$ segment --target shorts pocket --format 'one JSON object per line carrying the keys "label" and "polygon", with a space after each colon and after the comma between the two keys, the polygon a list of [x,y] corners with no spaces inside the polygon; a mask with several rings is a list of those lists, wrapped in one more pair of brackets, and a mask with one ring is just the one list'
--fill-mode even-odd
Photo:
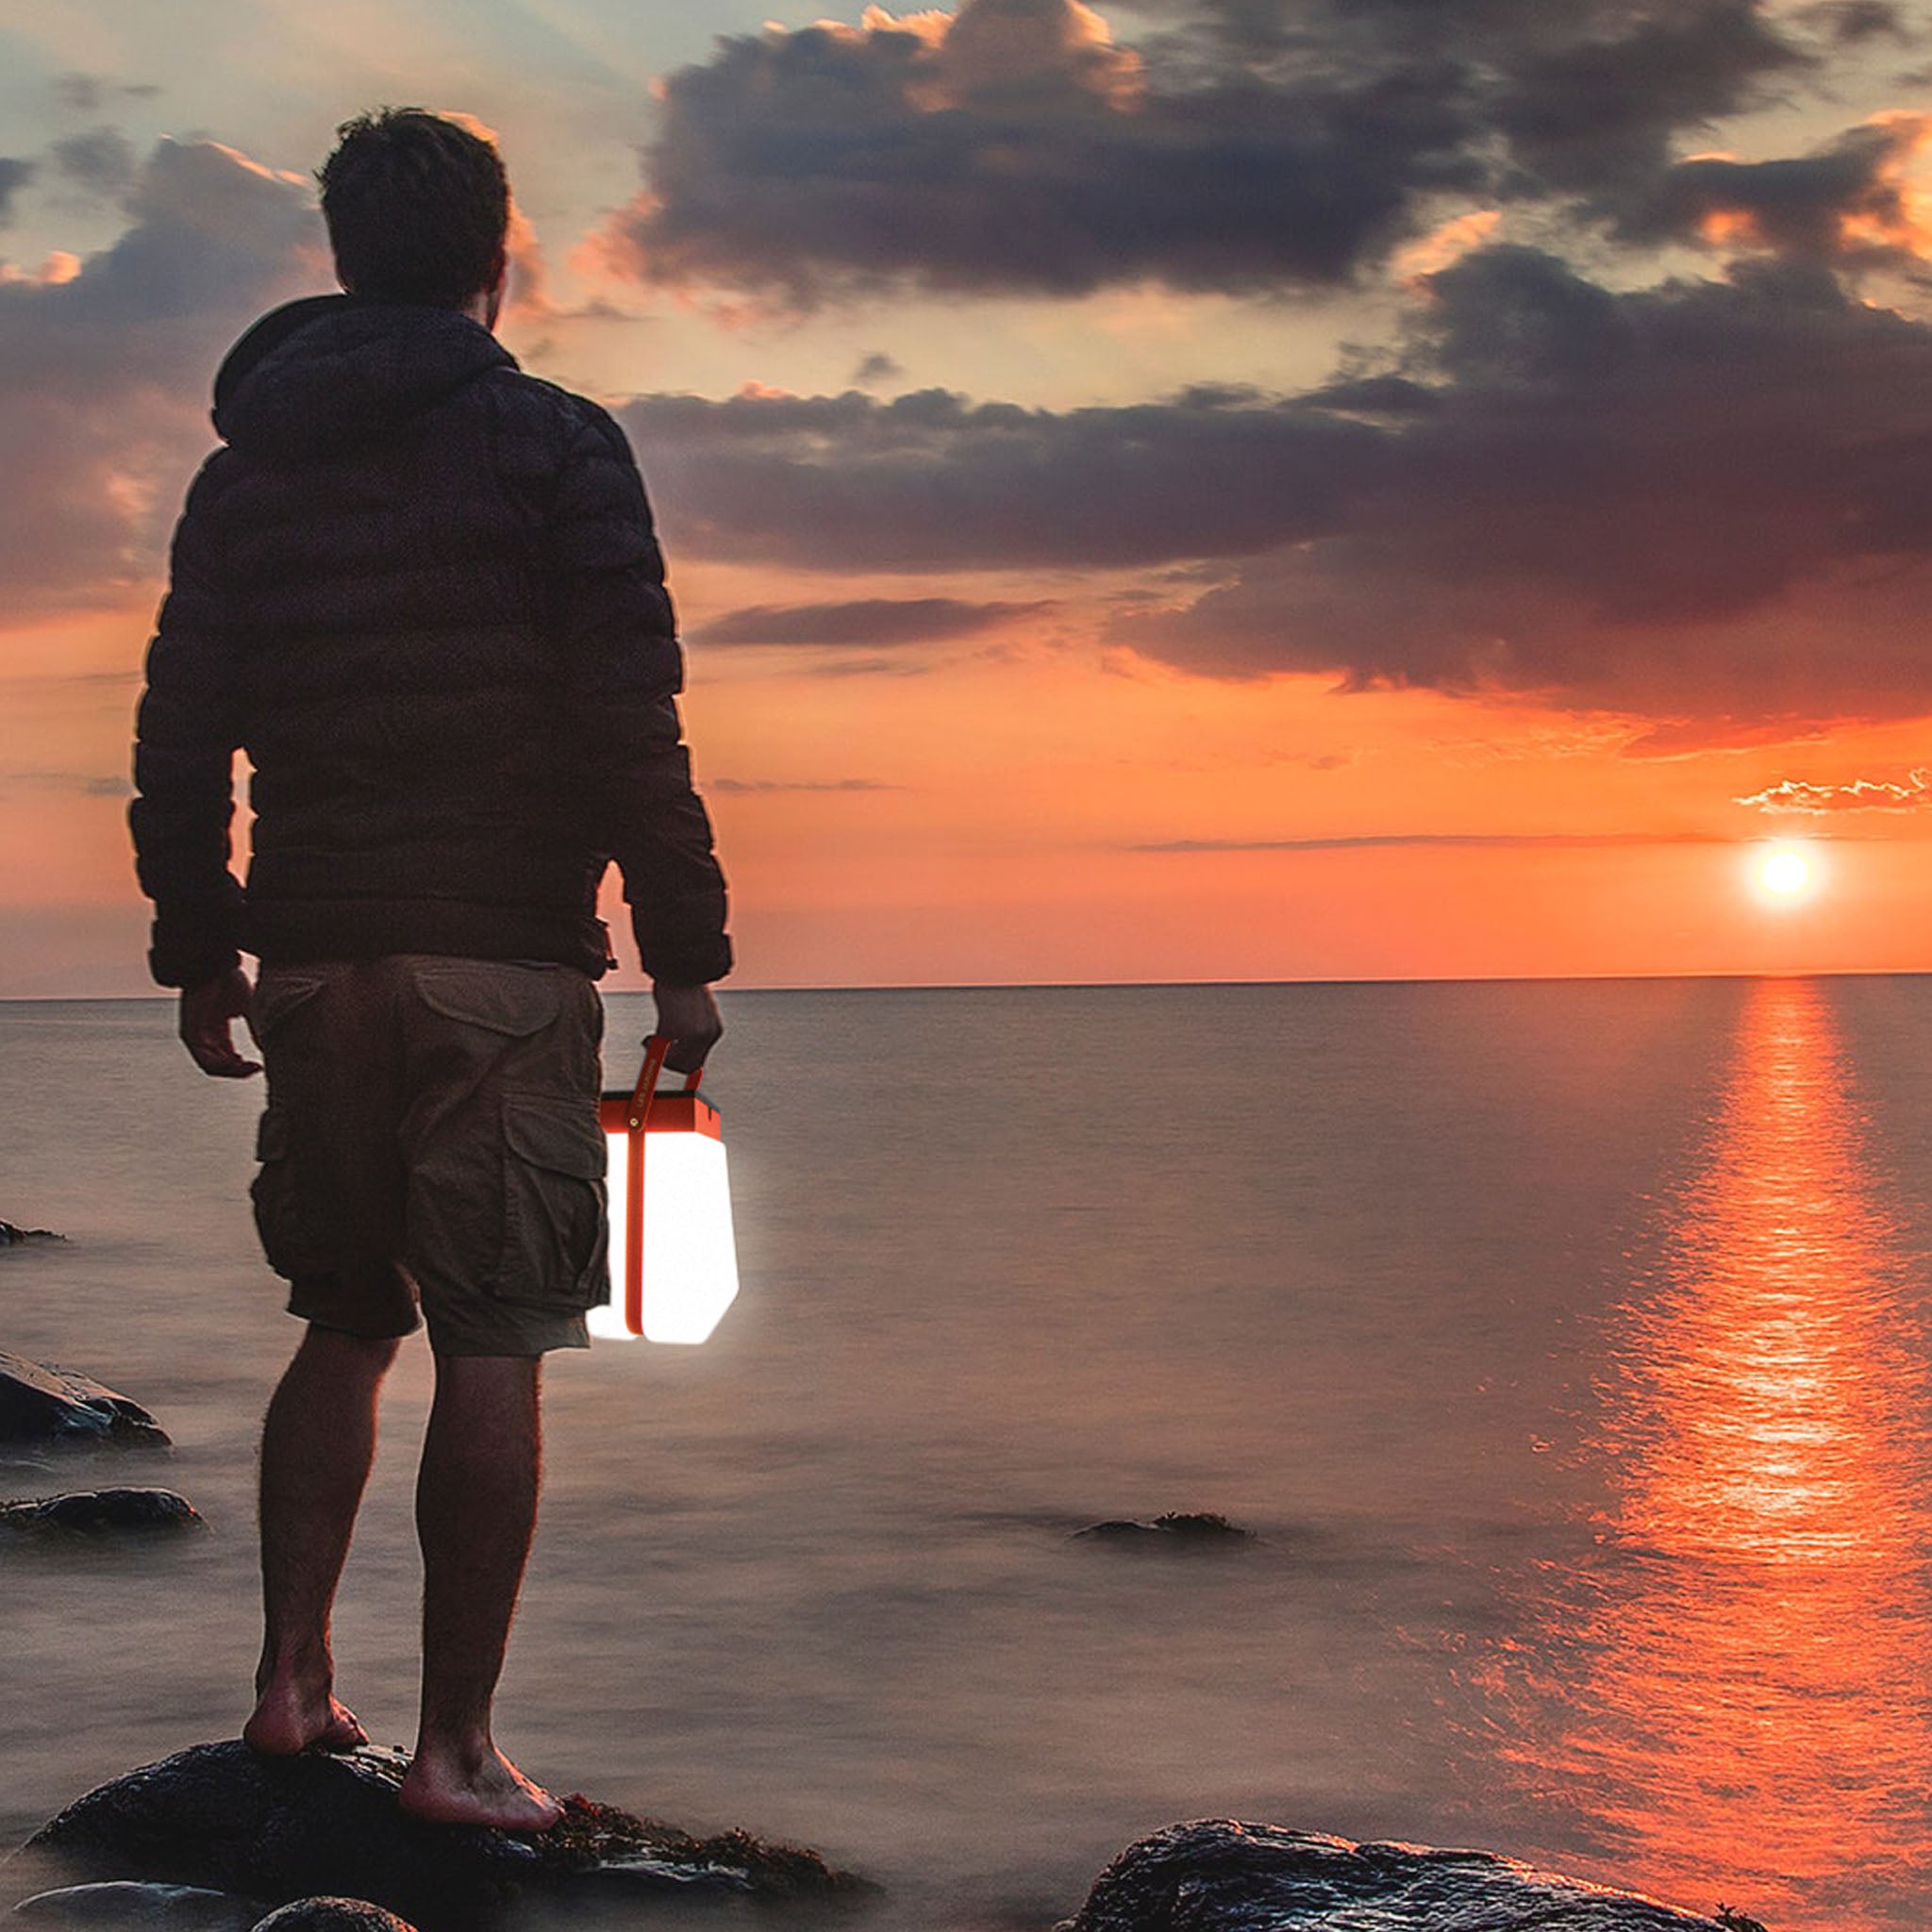
{"label": "shorts pocket", "polygon": [[452,960],[416,967],[410,976],[416,994],[429,1010],[443,1018],[513,1039],[531,1036],[553,1024],[561,1014],[565,968],[513,965],[506,962]]}
{"label": "shorts pocket", "polygon": [[291,1124],[288,1110],[271,1104],[258,1121],[256,1157],[260,1165],[250,1190],[258,1233],[269,1266],[283,1278],[292,1281],[328,1272],[330,1266],[313,1212],[304,1198],[297,1161],[293,1157]]}
{"label": "shorts pocket", "polygon": [[504,1239],[495,1290],[502,1298],[576,1309],[592,1306],[608,1295],[608,1245],[606,1223],[607,1141],[589,1104],[559,1096],[514,1092],[504,1095]]}

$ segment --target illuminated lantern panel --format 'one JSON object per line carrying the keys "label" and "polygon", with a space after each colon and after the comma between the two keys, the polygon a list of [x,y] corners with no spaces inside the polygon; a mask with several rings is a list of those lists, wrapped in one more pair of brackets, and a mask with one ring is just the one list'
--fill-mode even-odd
{"label": "illuminated lantern panel", "polygon": [[[724,1146],[716,1111],[694,1093],[660,1094],[653,1099],[642,1132],[630,1130],[631,1094],[605,1095],[599,1107],[609,1155],[608,1176],[611,1291],[608,1301],[589,1310],[592,1337],[691,1344],[707,1341],[739,1290]],[[633,1199],[640,1170],[642,1183],[641,1203]]]}

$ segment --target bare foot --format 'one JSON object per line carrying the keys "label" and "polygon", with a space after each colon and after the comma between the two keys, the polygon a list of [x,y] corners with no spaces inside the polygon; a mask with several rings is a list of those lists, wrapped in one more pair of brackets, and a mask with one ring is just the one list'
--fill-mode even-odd
{"label": "bare foot", "polygon": [[398,1806],[408,1815],[427,1823],[489,1826],[512,1832],[531,1834],[548,1831],[561,1820],[564,1808],[492,1747],[475,1763],[419,1748],[398,1792]]}
{"label": "bare foot", "polygon": [[273,1682],[261,1690],[258,1705],[243,1729],[242,1738],[256,1752],[272,1757],[291,1757],[310,1748],[334,1753],[348,1751],[369,1740],[355,1714],[326,1691],[317,1693]]}

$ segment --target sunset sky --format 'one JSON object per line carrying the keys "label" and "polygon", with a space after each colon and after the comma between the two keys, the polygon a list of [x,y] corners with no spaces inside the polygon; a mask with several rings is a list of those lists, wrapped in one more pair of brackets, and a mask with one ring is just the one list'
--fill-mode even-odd
{"label": "sunset sky", "polygon": [[[630,432],[659,515],[690,658],[687,722],[734,891],[743,986],[1932,968],[1932,8],[1867,0],[976,0],[922,12],[686,0],[0,0],[0,997],[142,991],[145,927],[124,832],[130,718],[173,517],[209,440],[208,389],[224,348],[265,307],[333,286],[310,177],[341,119],[383,102],[469,113],[497,135],[522,208],[506,341],[529,369],[605,400]],[[1775,904],[1752,884],[1757,847],[1809,841],[1817,888]]]}

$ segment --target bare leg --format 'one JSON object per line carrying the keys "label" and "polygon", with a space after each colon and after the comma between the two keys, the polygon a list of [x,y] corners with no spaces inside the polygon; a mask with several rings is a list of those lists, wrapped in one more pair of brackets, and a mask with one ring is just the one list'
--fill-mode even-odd
{"label": "bare leg", "polygon": [[266,1755],[291,1755],[312,1746],[343,1751],[367,1740],[354,1714],[335,1700],[328,1628],[332,1604],[375,1453],[377,1393],[399,1344],[310,1326],[275,1393],[264,1423],[260,1466],[260,1523],[265,1640],[257,1676],[258,1705],[242,1733],[248,1744]]}
{"label": "bare leg", "polygon": [[545,1831],[560,1818],[562,1808],[503,1757],[491,1737],[491,1707],[535,1522],[540,1469],[539,1357],[438,1357],[436,1391],[417,1486],[417,1524],[425,1559],[424,1671],[421,1724],[414,1758],[398,1798],[405,1811],[431,1822],[492,1825],[523,1832]]}

